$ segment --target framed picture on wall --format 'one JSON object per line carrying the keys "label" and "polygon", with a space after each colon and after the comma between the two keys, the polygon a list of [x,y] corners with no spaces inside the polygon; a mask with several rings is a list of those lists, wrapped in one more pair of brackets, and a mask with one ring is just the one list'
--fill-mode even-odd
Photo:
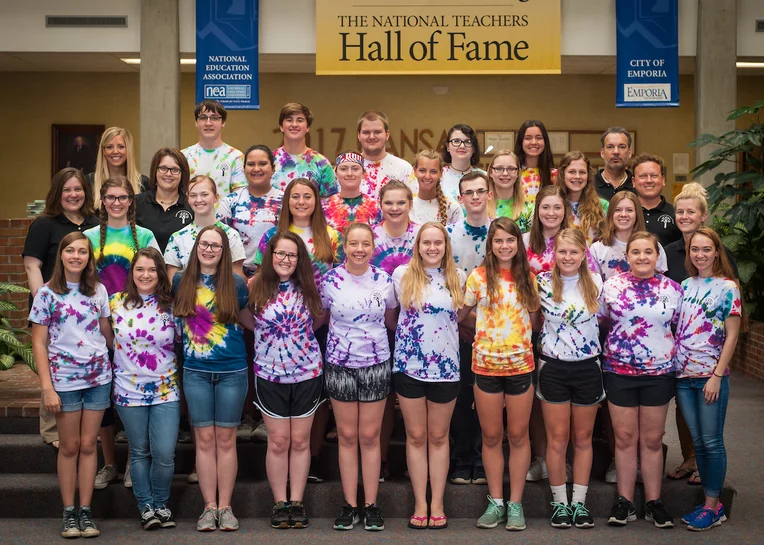
{"label": "framed picture on wall", "polygon": [[94,172],[101,136],[105,129],[105,125],[52,124],[52,171],[51,176],[63,168],[70,167],[80,170],[86,175]]}

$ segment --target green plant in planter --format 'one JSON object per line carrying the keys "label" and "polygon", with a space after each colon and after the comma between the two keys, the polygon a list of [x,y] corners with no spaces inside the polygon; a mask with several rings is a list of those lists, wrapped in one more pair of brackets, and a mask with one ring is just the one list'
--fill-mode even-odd
{"label": "green plant in planter", "polygon": [[[32,370],[36,372],[36,368],[33,354],[31,346],[31,342],[23,342],[18,338],[21,336],[29,336],[26,330],[12,327],[9,320],[7,313],[18,308],[14,303],[4,300],[0,300],[0,370],[8,370],[15,364],[18,358],[21,358]],[[28,289],[17,285],[0,282],[0,296],[10,293],[29,293]]]}
{"label": "green plant in planter", "polygon": [[736,129],[718,136],[703,134],[689,145],[695,147],[715,146],[708,160],[696,166],[692,171],[695,178],[709,172],[716,172],[713,183],[707,187],[710,211],[721,213],[714,217],[713,225],[736,259],[743,293],[749,315],[754,319],[764,320],[764,305],[756,305],[764,296],[764,125],[756,114],[764,108],[764,100],[759,100],[752,106],[743,106],[731,112],[727,120],[734,120],[747,115],[755,115],[755,119],[747,129]]}

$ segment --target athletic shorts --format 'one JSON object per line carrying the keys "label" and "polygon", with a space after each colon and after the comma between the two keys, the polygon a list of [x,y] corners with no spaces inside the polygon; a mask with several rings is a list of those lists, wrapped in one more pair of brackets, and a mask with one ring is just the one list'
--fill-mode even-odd
{"label": "athletic shorts", "polygon": [[666,405],[675,396],[676,380],[673,373],[655,376],[620,375],[606,371],[603,375],[605,390],[607,394],[608,401],[614,405],[622,407],[650,406],[655,407]]}
{"label": "athletic shorts", "polygon": [[325,399],[323,392],[324,386],[324,377],[321,375],[302,382],[286,384],[268,381],[260,377],[255,377],[255,397],[254,404],[264,415],[274,418],[282,419],[291,418],[303,418],[312,416]]}
{"label": "athletic shorts", "polygon": [[510,396],[521,395],[528,391],[532,383],[532,371],[521,375],[511,376],[487,376],[475,374],[475,380],[474,384],[483,392],[493,394],[503,393]]}
{"label": "athletic shorts", "polygon": [[393,388],[397,395],[409,399],[416,399],[425,398],[429,402],[442,404],[449,403],[457,398],[461,385],[459,381],[453,382],[437,381],[433,382],[416,379],[402,372],[393,373]]}
{"label": "athletic shorts", "polygon": [[563,361],[543,355],[538,360],[538,380],[536,395],[542,401],[554,404],[570,403],[576,406],[592,406],[598,404],[605,398],[605,394],[599,360],[599,356],[579,361]]}
{"label": "athletic shorts", "polygon": [[384,399],[389,395],[391,388],[391,360],[361,368],[351,368],[325,363],[324,370],[326,393],[331,399],[342,402],[375,402]]}

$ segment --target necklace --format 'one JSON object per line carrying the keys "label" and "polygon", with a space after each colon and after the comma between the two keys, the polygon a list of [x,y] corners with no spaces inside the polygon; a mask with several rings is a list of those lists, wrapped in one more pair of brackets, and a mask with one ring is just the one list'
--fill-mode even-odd
{"label": "necklace", "polygon": [[469,165],[466,169],[462,170],[457,169],[452,163],[451,165],[449,165],[452,170],[460,174],[465,174],[471,171],[472,169],[471,165],[470,167]]}
{"label": "necklace", "polygon": [[614,183],[612,179],[607,175],[607,171],[603,169],[603,173],[602,175],[604,180],[608,183],[615,188],[619,187],[625,182],[628,177],[628,173],[626,171],[617,183]]}

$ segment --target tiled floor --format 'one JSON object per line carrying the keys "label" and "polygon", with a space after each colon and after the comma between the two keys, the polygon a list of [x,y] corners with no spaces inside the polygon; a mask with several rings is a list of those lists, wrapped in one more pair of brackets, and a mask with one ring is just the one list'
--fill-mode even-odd
{"label": "tiled floor", "polygon": [[39,415],[40,397],[41,393],[39,380],[36,374],[27,366],[23,364],[18,364],[7,371],[0,371],[0,416],[29,417],[35,417]]}

